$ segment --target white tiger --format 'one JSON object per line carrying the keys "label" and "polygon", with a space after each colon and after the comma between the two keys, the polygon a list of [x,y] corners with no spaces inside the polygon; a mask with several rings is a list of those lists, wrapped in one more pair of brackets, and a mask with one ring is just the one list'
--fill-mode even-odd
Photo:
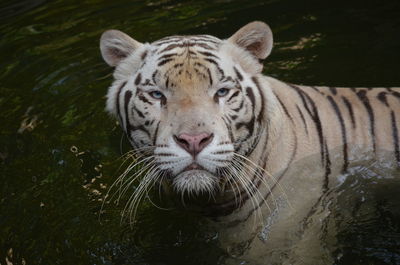
{"label": "white tiger", "polygon": [[[100,45],[102,56],[109,65],[115,67],[113,83],[107,94],[107,110],[118,118],[129,140],[145,167],[138,173],[146,172],[131,201],[130,209],[134,209],[146,189],[156,183],[161,183],[170,193],[188,197],[194,205],[205,198],[201,194],[212,195],[210,200],[201,201],[200,211],[212,220],[213,226],[218,231],[222,247],[253,264],[292,263],[318,264],[315,259],[319,255],[301,256],[305,247],[314,248],[317,254],[320,243],[313,233],[320,228],[317,223],[304,230],[301,224],[312,214],[312,209],[326,192],[337,184],[336,176],[347,171],[352,164],[371,159],[386,161],[396,169],[400,160],[399,139],[400,88],[351,88],[300,86],[286,83],[263,75],[260,59],[265,59],[271,52],[273,40],[270,28],[262,22],[251,22],[225,41],[209,35],[170,36],[151,43],[141,43],[116,30],[109,30],[102,35]],[[256,236],[267,223],[263,238]],[[119,178],[124,183],[130,183],[131,178]]]}

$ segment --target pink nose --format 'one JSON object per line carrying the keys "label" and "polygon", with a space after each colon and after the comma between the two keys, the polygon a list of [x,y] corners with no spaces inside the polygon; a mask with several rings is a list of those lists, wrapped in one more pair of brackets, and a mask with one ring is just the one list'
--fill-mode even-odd
{"label": "pink nose", "polygon": [[194,157],[199,153],[211,142],[213,138],[213,134],[206,133],[202,133],[194,135],[190,134],[183,133],[179,135],[178,136],[174,135],[174,139],[178,145],[188,152],[189,153]]}

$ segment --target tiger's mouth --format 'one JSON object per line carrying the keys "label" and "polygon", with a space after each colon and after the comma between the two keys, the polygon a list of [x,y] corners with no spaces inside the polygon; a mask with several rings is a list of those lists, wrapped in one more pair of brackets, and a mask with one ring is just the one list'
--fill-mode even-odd
{"label": "tiger's mouth", "polygon": [[165,171],[166,175],[165,176],[163,185],[165,193],[164,193],[167,197],[166,203],[172,203],[176,207],[192,212],[198,213],[202,215],[217,216],[216,213],[220,211],[219,205],[225,201],[225,195],[231,196],[232,191],[226,187],[229,182],[226,173],[227,171],[225,167],[216,168],[215,172],[211,172],[206,168],[194,161],[177,174],[174,174],[170,171]]}
{"label": "tiger's mouth", "polygon": [[199,169],[203,167],[193,169],[199,165],[194,165],[194,167],[189,166],[184,170],[171,178],[168,186],[172,189],[167,193],[169,196],[169,202],[173,203],[174,206],[190,212],[197,213],[206,216],[218,216],[221,210],[220,205],[225,202],[225,192],[227,192],[230,197],[230,191],[225,187],[228,182],[225,175],[217,171],[217,173],[212,173],[205,169]]}
{"label": "tiger's mouth", "polygon": [[192,170],[205,170],[205,168],[198,164],[199,163],[193,162],[191,164],[184,169],[181,173],[184,172]]}
{"label": "tiger's mouth", "polygon": [[195,163],[192,163],[178,174],[172,178],[172,185],[174,189],[177,193],[192,195],[207,194],[211,194],[215,193],[218,187],[219,177],[199,165]]}

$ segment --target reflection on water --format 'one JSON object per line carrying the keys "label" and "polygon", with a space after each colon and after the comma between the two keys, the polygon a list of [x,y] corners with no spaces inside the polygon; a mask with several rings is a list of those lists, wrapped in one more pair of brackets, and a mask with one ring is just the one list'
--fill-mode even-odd
{"label": "reflection on water", "polygon": [[354,174],[349,176],[336,192],[336,197],[329,207],[331,214],[327,222],[326,227],[330,226],[334,233],[331,236],[337,241],[332,244],[331,248],[337,264],[400,264],[400,202],[399,198],[400,184],[399,182],[400,172],[387,172],[383,175],[381,170],[378,175],[373,169],[361,167],[356,169]]}
{"label": "reflection on water", "polygon": [[[398,72],[400,37],[400,2],[396,0],[381,1],[375,0],[334,1],[325,6],[325,2],[316,0],[216,1],[108,1],[104,0],[32,1],[5,0],[0,3],[0,125],[0,264],[33,264],[223,264],[226,255],[216,246],[218,235],[202,231],[202,220],[198,216],[180,211],[161,211],[148,202],[142,203],[136,223],[131,226],[120,219],[124,202],[106,204],[100,217],[103,196],[120,172],[121,154],[130,149],[124,138],[121,145],[121,129],[104,112],[104,96],[111,81],[110,69],[101,61],[98,47],[99,37],[105,29],[116,28],[131,34],[140,41],[151,41],[167,35],[207,33],[223,38],[228,36],[246,23],[256,19],[268,22],[275,33],[276,44],[272,55],[265,63],[265,73],[293,83],[338,85],[343,86],[391,86],[400,84]],[[399,264],[399,241],[398,184],[389,179],[379,184],[372,179],[358,180],[356,172],[338,189],[340,193],[331,205],[327,225],[335,228],[338,234],[325,234],[327,245],[336,264]]]}

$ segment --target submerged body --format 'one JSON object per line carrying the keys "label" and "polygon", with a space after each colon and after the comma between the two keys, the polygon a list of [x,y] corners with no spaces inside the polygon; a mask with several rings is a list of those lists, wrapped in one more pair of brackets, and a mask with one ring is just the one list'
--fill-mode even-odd
{"label": "submerged body", "polygon": [[272,48],[272,34],[268,26],[260,22],[254,22],[245,26],[226,41],[207,35],[168,37],[150,44],[142,44],[118,31],[109,31],[103,34],[101,42],[102,55],[108,64],[116,67],[114,74],[115,80],[108,93],[107,110],[118,117],[135,151],[142,157],[148,171],[134,195],[131,209],[135,209],[144,189],[155,183],[161,183],[165,189],[180,196],[197,197],[206,194],[213,198],[201,206],[203,213],[211,218],[213,229],[217,229],[222,246],[233,256],[242,256],[252,264],[281,263],[283,258],[294,264],[303,246],[318,248],[318,239],[312,236],[319,224],[304,226],[305,221],[312,215],[315,206],[329,189],[338,185],[337,176],[344,173],[354,164],[377,160],[396,169],[399,162],[400,88],[353,88],[311,87],[288,84],[261,74],[262,66],[258,60],[267,58]]}

